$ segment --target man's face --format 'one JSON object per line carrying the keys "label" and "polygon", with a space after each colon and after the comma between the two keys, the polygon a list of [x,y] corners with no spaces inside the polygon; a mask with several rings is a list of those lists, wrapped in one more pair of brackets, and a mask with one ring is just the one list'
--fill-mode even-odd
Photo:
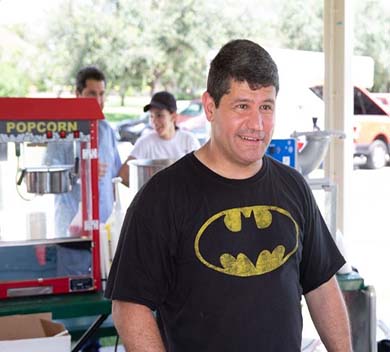
{"label": "man's face", "polygon": [[271,86],[252,90],[246,82],[231,81],[230,91],[222,97],[218,108],[216,108],[213,98],[206,92],[203,97],[203,101],[208,120],[211,122],[212,129],[211,134],[211,145],[213,145],[219,159],[224,160],[227,164],[237,168],[245,167],[261,163],[261,159],[265,153],[273,133],[275,118],[275,112],[276,92],[275,87]]}
{"label": "man's face", "polygon": [[87,81],[86,79],[86,85],[84,89],[80,92],[76,91],[76,96],[79,97],[91,97],[96,98],[102,110],[103,110],[104,106],[105,92],[105,82],[92,79],[88,79]]}
{"label": "man's face", "polygon": [[166,109],[158,109],[152,107],[150,110],[150,118],[151,124],[160,137],[164,139],[168,139],[172,138],[175,132],[175,123],[176,113],[171,113]]}

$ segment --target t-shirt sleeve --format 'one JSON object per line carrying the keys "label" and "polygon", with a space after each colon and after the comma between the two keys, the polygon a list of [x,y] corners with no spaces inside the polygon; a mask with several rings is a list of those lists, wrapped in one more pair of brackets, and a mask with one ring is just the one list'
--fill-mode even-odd
{"label": "t-shirt sleeve", "polygon": [[[164,217],[157,201],[151,202],[150,197],[144,187],[137,195],[128,210],[123,224],[119,242],[110,273],[105,294],[109,298],[117,300],[130,301],[148,306],[152,311],[164,301],[172,284],[174,269],[173,256],[170,250],[166,232],[174,231],[168,217]],[[142,204],[153,204],[152,209],[144,209]]]}
{"label": "t-shirt sleeve", "polygon": [[200,143],[197,138],[193,135],[189,136],[191,137],[189,142],[190,146],[190,148],[189,146],[190,151],[194,151],[200,148]]}
{"label": "t-shirt sleeve", "polygon": [[303,294],[305,294],[325,283],[345,264],[345,260],[339,251],[332,237],[322,216],[311,191],[307,185],[306,189],[307,195],[307,207],[305,217],[305,224],[303,238],[303,247],[302,260],[300,266],[300,278]]}
{"label": "t-shirt sleeve", "polygon": [[148,144],[152,142],[150,141],[148,142],[149,137],[147,135],[139,138],[134,145],[133,149],[131,150],[130,155],[131,156],[136,159],[143,159],[147,158],[147,152]]}

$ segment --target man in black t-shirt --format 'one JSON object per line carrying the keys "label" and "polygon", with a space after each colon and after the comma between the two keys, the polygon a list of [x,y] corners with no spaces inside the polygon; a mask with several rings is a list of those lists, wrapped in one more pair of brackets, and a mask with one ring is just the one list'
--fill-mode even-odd
{"label": "man in black t-shirt", "polygon": [[113,319],[127,351],[205,352],[300,351],[302,330],[301,299],[303,294],[322,341],[329,351],[351,351],[348,319],[344,303],[334,275],[345,262],[338,250],[322,218],[309,187],[297,171],[264,156],[274,128],[276,96],[279,88],[277,67],[267,52],[257,44],[247,40],[234,40],[225,45],[211,63],[206,90],[202,98],[207,117],[211,124],[211,138],[203,147],[155,175],[139,192],[128,209],[107,286],[106,296],[113,299]]}

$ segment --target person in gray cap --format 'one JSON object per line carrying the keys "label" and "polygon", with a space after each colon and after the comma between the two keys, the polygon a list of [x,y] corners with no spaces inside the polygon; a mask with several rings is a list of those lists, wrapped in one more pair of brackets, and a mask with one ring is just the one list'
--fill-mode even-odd
{"label": "person in gray cap", "polygon": [[153,131],[143,136],[137,140],[129,156],[120,169],[119,175],[122,179],[125,185],[129,185],[129,174],[128,161],[135,159],[169,159],[176,160],[188,153],[198,149],[200,147],[200,143],[192,133],[180,129],[176,126],[177,106],[175,97],[170,92],[162,91],[154,94],[149,104],[144,106],[144,112],[150,111],[150,119]]}

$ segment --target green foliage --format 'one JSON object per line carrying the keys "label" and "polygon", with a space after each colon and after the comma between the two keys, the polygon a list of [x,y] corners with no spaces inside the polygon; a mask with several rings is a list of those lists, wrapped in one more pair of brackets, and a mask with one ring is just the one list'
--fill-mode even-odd
{"label": "green foliage", "polygon": [[[123,103],[125,95],[130,91],[138,93],[147,90],[151,95],[154,91],[165,89],[186,98],[197,98],[205,88],[210,53],[228,40],[239,37],[266,37],[270,34],[268,26],[262,26],[260,18],[247,8],[241,9],[242,15],[247,17],[246,21],[237,21],[236,17],[240,5],[231,0],[227,3],[220,0],[214,3],[203,0],[168,0],[156,2],[155,0],[136,0],[100,1],[93,3],[89,1],[81,1],[76,8],[72,0],[64,0],[63,5],[53,17],[48,36],[42,43],[45,50],[49,52],[50,59],[45,62],[47,76],[52,78],[51,85],[72,84],[74,75],[80,67],[87,64],[97,64],[106,72],[111,89],[121,94]],[[226,16],[221,16],[221,7],[229,10]]]}
{"label": "green foliage", "polygon": [[14,65],[10,63],[6,62],[0,62],[0,96],[26,96],[28,92],[29,83],[30,83],[28,79],[24,73]]}
{"label": "green foliage", "polygon": [[388,5],[389,11],[383,11],[383,6],[378,6],[378,1],[368,1],[356,2],[356,8],[354,21],[355,27],[355,40],[354,44],[355,54],[360,55],[367,55],[373,57],[375,60],[374,86],[371,90],[375,91],[385,91],[390,92],[390,6]]}
{"label": "green foliage", "polygon": [[31,69],[31,63],[36,55],[36,49],[33,43],[30,42],[29,33],[26,26],[20,25],[12,25],[8,26],[0,27],[0,96],[26,96],[33,81],[33,69]]}
{"label": "green foliage", "polygon": [[[12,28],[17,40],[12,40],[19,49],[15,50],[11,60],[5,60],[0,54],[1,70],[0,94],[27,94],[26,86],[33,84],[39,90],[47,90],[60,92],[64,89],[73,89],[75,73],[84,65],[97,64],[106,74],[108,81],[108,90],[118,94],[121,105],[125,104],[125,97],[130,94],[139,95],[163,89],[170,90],[180,98],[191,99],[199,96],[205,87],[209,61],[219,47],[229,40],[239,38],[252,39],[264,46],[321,51],[323,36],[323,0],[247,0],[243,1],[229,0],[76,0],[62,0],[56,11],[51,12],[45,35],[33,37],[27,27],[19,25]],[[355,1],[355,54],[372,56],[375,61],[375,90],[390,90],[389,70],[390,54],[389,32],[390,14],[382,9],[385,0]],[[6,62],[18,62],[14,67]]]}
{"label": "green foliage", "polygon": [[110,112],[106,112],[105,115],[106,119],[111,122],[119,122],[126,119],[133,119],[139,116],[133,114],[133,115],[126,113]]}
{"label": "green foliage", "polygon": [[315,51],[323,51],[323,2],[316,0],[296,0],[292,1],[285,1],[279,18],[280,22],[280,29],[282,42],[282,46],[292,49]]}

